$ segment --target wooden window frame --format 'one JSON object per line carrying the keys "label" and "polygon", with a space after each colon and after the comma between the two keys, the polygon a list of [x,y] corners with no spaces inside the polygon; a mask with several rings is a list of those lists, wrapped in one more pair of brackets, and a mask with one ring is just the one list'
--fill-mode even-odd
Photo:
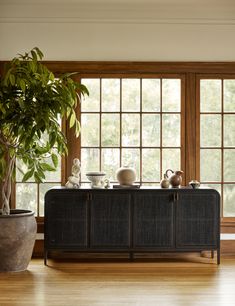
{"label": "wooden window frame", "polygon": [[[198,88],[196,87],[197,81],[197,75],[211,75],[219,77],[226,74],[229,75],[235,74],[235,62],[149,62],[101,61],[97,62],[93,61],[44,61],[43,63],[56,74],[59,73],[79,71],[79,78],[84,75],[88,76],[94,74],[98,74],[104,76],[110,74],[118,76],[120,74],[128,75],[128,73],[145,74],[185,74],[185,131],[185,174],[184,176],[186,184],[192,179],[199,179],[197,169],[199,163],[197,151],[198,146],[197,129],[198,124],[197,107],[197,92]],[[80,138],[75,139],[73,130],[68,129],[66,124],[64,130],[65,130],[67,138],[69,151],[70,153],[67,159],[63,163],[62,171],[64,179],[68,176],[72,165],[72,161],[74,157],[79,156],[80,148]],[[235,232],[235,218],[222,218],[222,232]],[[0,61],[0,74],[3,68],[5,61]],[[43,218],[38,218],[39,225],[43,223]],[[78,118],[79,116],[79,105],[77,110]]]}
{"label": "wooden window frame", "polygon": [[235,79],[235,70],[233,74],[224,73],[214,74],[197,74],[196,77],[196,123],[197,121],[196,130],[196,164],[197,162],[196,171],[196,178],[200,179],[200,125],[200,117],[201,113],[200,108],[200,80],[204,80],[208,79],[213,80],[221,80],[221,112],[201,112],[204,114],[211,114],[211,115],[215,114],[221,115],[222,119],[221,126],[221,145],[218,147],[211,147],[207,149],[219,149],[222,151],[221,160],[221,176],[222,180],[218,182],[214,182],[212,183],[221,185],[221,193],[222,203],[221,207],[222,213],[221,221],[223,232],[231,232],[235,233],[235,217],[223,217],[223,187],[224,183],[227,184],[223,180],[224,165],[223,161],[224,159],[224,155],[223,150],[227,148],[223,146],[223,141],[224,137],[223,128],[224,114],[234,114],[235,112],[224,112],[223,89],[224,84],[224,80],[231,79]]}
{"label": "wooden window frame", "polygon": [[[78,80],[79,82],[83,79],[87,78],[103,80],[101,79],[117,78],[121,80],[124,79],[140,79],[140,100],[142,100],[142,79],[160,79],[160,111],[152,112],[142,111],[142,101],[140,104],[140,111],[121,111],[122,101],[121,98],[120,110],[113,112],[101,112],[101,94],[100,97],[100,110],[93,112],[85,111],[81,112],[80,108],[77,114],[80,118],[81,113],[88,114],[99,114],[100,116],[103,114],[111,114],[113,113],[121,115],[122,114],[140,114],[140,142],[138,146],[123,146],[120,139],[120,154],[119,161],[121,167],[121,159],[122,161],[121,153],[122,149],[140,149],[140,181],[137,183],[144,184],[152,184],[159,183],[163,172],[162,165],[162,155],[163,149],[179,149],[180,151],[181,168],[185,173],[185,105],[185,74],[171,74],[167,73],[163,74],[154,74],[138,73],[130,74],[132,73],[124,74],[100,74],[80,74]],[[162,79],[179,79],[181,82],[181,108],[179,112],[174,111],[170,112],[166,112],[162,111]],[[143,114],[158,114],[160,117],[160,142],[159,146],[150,147],[142,145],[141,137],[142,133],[142,121],[141,119]],[[162,142],[162,116],[165,114],[180,114],[180,146],[176,147],[171,146],[167,147],[163,147]],[[160,180],[155,182],[156,181],[142,181],[142,149],[159,149],[160,153]],[[89,148],[99,149],[106,148],[102,146],[100,141],[99,146]],[[100,123],[99,139],[101,140],[101,118]],[[120,96],[123,90],[120,87]],[[99,162],[101,167],[101,154]],[[80,142],[80,149],[87,147],[82,147]],[[185,180],[183,176],[183,184],[185,184]],[[114,148],[115,149],[118,147],[109,147],[110,149]],[[120,126],[120,133],[122,129]],[[80,157],[80,151],[78,156]],[[121,126],[121,119],[120,124]],[[121,139],[121,132],[120,137]]]}

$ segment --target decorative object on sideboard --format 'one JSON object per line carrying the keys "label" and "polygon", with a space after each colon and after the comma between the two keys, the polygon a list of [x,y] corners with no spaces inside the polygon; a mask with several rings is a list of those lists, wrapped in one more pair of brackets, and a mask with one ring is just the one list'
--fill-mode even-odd
{"label": "decorative object on sideboard", "polygon": [[105,182],[104,178],[106,174],[106,173],[98,171],[93,171],[95,172],[87,172],[86,175],[88,179],[91,183],[91,188],[104,188],[107,183],[107,181]]}
{"label": "decorative object on sideboard", "polygon": [[[166,172],[166,176],[169,180],[169,182],[172,188],[179,188],[182,183],[182,177],[183,171],[181,170],[174,171],[170,169],[169,168]],[[167,173],[171,172],[171,174],[170,175]]]}
{"label": "decorative object on sideboard", "polygon": [[189,183],[190,186],[194,189],[196,189],[200,187],[200,182],[199,182],[196,180],[191,180]]}
{"label": "decorative object on sideboard", "polygon": [[136,172],[134,168],[127,166],[122,166],[124,167],[120,167],[116,172],[116,176],[118,181],[120,185],[125,186],[132,186],[136,179]]}
{"label": "decorative object on sideboard", "polygon": [[164,177],[160,182],[161,189],[162,188],[169,188],[170,184],[169,180],[166,174],[165,172]]}
{"label": "decorative object on sideboard", "polygon": [[65,187],[70,188],[79,188],[80,186],[80,179],[81,167],[80,160],[77,158],[76,157],[73,161],[73,165],[71,171],[71,173],[72,175],[68,177],[68,180],[66,184],[65,183]]}
{"label": "decorative object on sideboard", "polygon": [[106,178],[103,180],[104,185],[105,186],[103,187],[107,189],[111,187],[110,182],[110,180]]}

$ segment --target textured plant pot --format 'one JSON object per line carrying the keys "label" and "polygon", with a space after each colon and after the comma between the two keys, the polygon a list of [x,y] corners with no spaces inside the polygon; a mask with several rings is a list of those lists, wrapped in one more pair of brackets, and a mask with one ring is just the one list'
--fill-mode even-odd
{"label": "textured plant pot", "polygon": [[36,221],[34,216],[34,212],[27,210],[20,210],[11,210],[11,215],[0,215],[0,272],[11,272],[22,271],[26,270],[31,259],[34,245],[36,237],[37,227]]}
{"label": "textured plant pot", "polygon": [[135,182],[136,178],[136,173],[135,169],[128,167],[124,167],[126,166],[119,168],[116,173],[117,179],[120,185],[131,185]]}

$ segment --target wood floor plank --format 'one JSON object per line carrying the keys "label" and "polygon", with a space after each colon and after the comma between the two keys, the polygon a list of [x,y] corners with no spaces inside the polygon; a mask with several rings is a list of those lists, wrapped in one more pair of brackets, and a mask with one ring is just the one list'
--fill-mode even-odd
{"label": "wood floor plank", "polygon": [[28,271],[15,273],[0,273],[0,306],[6,306],[28,305],[39,306],[49,305],[54,306],[77,306],[117,306],[121,305],[154,306],[158,305],[185,306],[205,305],[226,306],[235,305],[235,258],[222,259],[222,264],[218,266],[211,260],[203,258],[201,262],[177,259],[173,260],[167,259],[160,259],[155,261],[117,262],[70,262],[62,260],[49,260],[49,266],[44,266],[42,259],[32,259]]}

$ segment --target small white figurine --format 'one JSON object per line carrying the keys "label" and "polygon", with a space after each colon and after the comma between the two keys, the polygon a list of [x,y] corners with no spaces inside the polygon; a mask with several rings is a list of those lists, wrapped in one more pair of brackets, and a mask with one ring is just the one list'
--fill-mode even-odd
{"label": "small white figurine", "polygon": [[72,175],[78,178],[80,178],[81,167],[80,160],[77,158],[76,157],[73,161],[73,164],[71,172],[72,172]]}
{"label": "small white figurine", "polygon": [[72,175],[68,177],[68,180],[66,184],[64,185],[68,188],[79,188],[80,184],[80,177],[81,167],[80,160],[77,158],[76,157],[73,161],[73,165],[71,171]]}
{"label": "small white figurine", "polygon": [[105,189],[110,188],[110,183],[109,179],[106,178],[106,180],[105,178],[103,184],[104,182],[104,188],[107,188]]}

